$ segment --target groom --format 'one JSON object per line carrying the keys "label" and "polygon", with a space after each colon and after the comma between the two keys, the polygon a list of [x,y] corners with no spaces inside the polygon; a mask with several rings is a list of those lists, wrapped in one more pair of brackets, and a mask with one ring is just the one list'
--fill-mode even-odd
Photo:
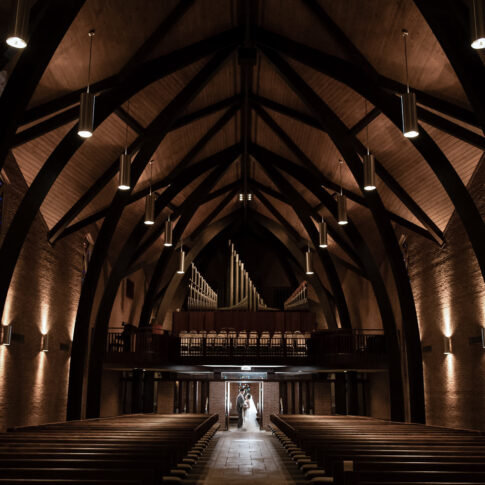
{"label": "groom", "polygon": [[245,400],[244,397],[244,389],[240,387],[239,393],[237,399],[236,405],[238,416],[238,421],[237,428],[239,429],[242,427],[243,423],[243,409]]}

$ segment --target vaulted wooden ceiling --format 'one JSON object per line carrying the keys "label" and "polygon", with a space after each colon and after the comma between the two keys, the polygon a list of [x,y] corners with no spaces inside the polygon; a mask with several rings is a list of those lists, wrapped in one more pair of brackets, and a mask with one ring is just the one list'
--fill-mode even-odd
{"label": "vaulted wooden ceiling", "polygon": [[[36,201],[50,231],[51,243],[78,230],[87,230],[96,238],[117,192],[117,161],[127,139],[134,160],[147,139],[154,138],[151,125],[166,107],[174,119],[166,123],[166,132],[147,159],[153,159],[153,178],[159,194],[165,193],[172,173],[203,163],[229,159],[227,168],[210,189],[215,196],[197,205],[181,236],[186,242],[199,225],[225,199],[225,204],[212,217],[213,222],[244,206],[242,217],[258,212],[280,224],[283,219],[302,240],[310,239],[293,201],[263,165],[270,162],[312,208],[313,225],[323,216],[331,226],[330,255],[358,266],[346,250],[355,244],[335,222],[328,205],[303,181],[281,168],[287,159],[307,174],[318,173],[319,182],[333,195],[339,186],[338,160],[347,156],[309,105],[267,53],[273,53],[313,91],[339,119],[353,145],[350,149],[361,155],[366,139],[379,164],[377,190],[397,237],[410,231],[442,244],[444,231],[455,206],[426,157],[433,157],[433,149],[444,154],[464,186],[468,183],[485,149],[482,127],[463,85],[430,24],[430,17],[467,15],[467,1],[453,0],[426,8],[421,1],[241,0],[146,0],[138,2],[88,0],[80,4],[36,85],[27,107],[18,116],[16,134],[8,143],[31,191],[48,176],[50,185]],[[421,125],[436,146],[423,149],[406,139],[384,109],[346,78],[354,67],[372,77],[384,94],[394,99],[403,91],[404,69],[401,28],[409,29],[408,52],[411,89],[417,92]],[[385,245],[352,170],[343,166],[343,186],[349,197],[349,215],[380,263],[385,256]],[[97,109],[108,99],[109,110],[99,119],[93,137],[69,149],[77,121],[79,92],[85,89],[89,54],[88,30],[95,29],[90,83],[98,96]],[[144,213],[144,195],[150,182],[149,164],[142,172],[114,227],[107,254],[113,262]],[[202,171],[167,199],[151,234],[159,234],[167,215],[177,211],[208,175]],[[174,116],[171,104],[218,54],[222,59],[188,102],[178,103]],[[140,260],[157,261],[163,246],[163,239],[155,236]],[[22,54],[4,50],[2,64],[8,75],[13,74]],[[247,191],[255,195],[247,207],[238,200],[237,193]],[[31,22],[47,8],[34,1]],[[63,166],[42,172],[53,159]],[[0,2],[1,12],[9,12],[9,1]],[[477,55],[477,62],[483,69],[483,58]]]}

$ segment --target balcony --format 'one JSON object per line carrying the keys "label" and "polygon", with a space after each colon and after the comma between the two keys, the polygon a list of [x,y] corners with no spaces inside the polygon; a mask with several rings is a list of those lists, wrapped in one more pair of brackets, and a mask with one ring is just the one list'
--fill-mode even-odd
{"label": "balcony", "polygon": [[386,367],[387,360],[384,335],[378,331],[344,331],[325,331],[313,333],[288,332],[260,333],[233,332],[229,331],[216,333],[194,332],[182,332],[178,337],[167,334],[157,334],[146,328],[130,334],[126,332],[110,331],[108,335],[105,362],[109,364],[116,364],[134,367],[194,366],[205,365],[217,366],[246,364],[251,365],[280,365],[294,367],[302,366],[323,369],[381,369]]}

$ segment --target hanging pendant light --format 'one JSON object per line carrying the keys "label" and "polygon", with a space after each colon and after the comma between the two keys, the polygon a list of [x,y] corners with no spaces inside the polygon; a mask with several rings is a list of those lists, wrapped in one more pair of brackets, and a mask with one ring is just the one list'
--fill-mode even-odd
{"label": "hanging pendant light", "polygon": [[94,29],[88,33],[90,40],[90,45],[88,69],[87,87],[86,92],[81,94],[80,103],[80,113],[78,131],[78,135],[84,138],[88,138],[92,136],[94,123],[95,98],[94,94],[90,93],[90,78],[92,54],[92,44],[95,33]]}
{"label": "hanging pendant light", "polygon": [[169,247],[173,246],[172,245],[172,222],[169,217],[165,223],[165,231],[164,246]]}
{"label": "hanging pendant light", "polygon": [[29,10],[27,0],[16,0],[16,10],[14,26],[12,34],[6,39],[6,43],[10,46],[19,49],[24,49],[27,45],[28,24],[29,14]]}
{"label": "hanging pendant light", "polygon": [[306,273],[307,275],[311,275],[314,274],[312,263],[312,258],[310,249],[310,245],[308,243],[308,248],[305,254]]}
{"label": "hanging pendant light", "polygon": [[155,195],[152,191],[152,169],[153,159],[150,162],[150,193],[146,196],[145,205],[145,213],[144,224],[149,225],[153,225],[155,221],[155,216],[154,218],[155,210]]}
{"label": "hanging pendant light", "polygon": [[346,197],[343,193],[342,182],[342,166],[343,162],[340,158],[339,162],[340,176],[340,194],[337,194],[338,224],[341,225],[346,225],[348,222],[347,216]]}
{"label": "hanging pendant light", "polygon": [[406,39],[408,35],[408,31],[403,28],[402,33],[404,44],[405,70],[406,72],[406,92],[401,97],[402,121],[402,127],[404,136],[408,138],[413,138],[419,135],[416,104],[416,98],[415,93],[410,92],[409,85],[407,54],[407,46]]}
{"label": "hanging pendant light", "polygon": [[[375,164],[374,154],[370,153],[368,135],[368,123],[366,126],[366,138],[367,152],[368,153],[364,154],[363,160],[364,190],[371,191],[376,189]],[[365,100],[365,113],[367,116],[367,100]]]}
{"label": "hanging pendant light", "polygon": [[183,251],[183,247],[182,242],[180,246],[179,258],[177,274],[184,274],[185,272],[185,251]]}
{"label": "hanging pendant light", "polygon": [[[121,154],[120,158],[119,175],[119,179],[118,188],[123,191],[130,190],[131,186],[131,156],[128,152],[127,140],[128,132],[128,126],[126,123],[125,128],[125,146],[124,153]],[[129,116],[129,100],[128,102],[127,111]]]}
{"label": "hanging pendant light", "polygon": [[485,49],[485,4],[483,0],[472,0],[472,10],[470,18],[470,29],[472,37],[471,47],[475,49]]}
{"label": "hanging pendant light", "polygon": [[322,248],[326,248],[328,247],[327,234],[327,224],[322,217],[322,221],[319,224],[319,247]]}

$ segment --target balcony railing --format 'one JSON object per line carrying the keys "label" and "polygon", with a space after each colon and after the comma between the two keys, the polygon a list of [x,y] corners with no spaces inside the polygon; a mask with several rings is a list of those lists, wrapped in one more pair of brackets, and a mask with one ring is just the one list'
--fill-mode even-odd
{"label": "balcony railing", "polygon": [[181,364],[186,363],[228,363],[241,360],[246,362],[296,364],[349,367],[382,367],[386,360],[385,338],[382,332],[348,331],[343,330],[318,332],[313,334],[298,333],[288,334],[262,332],[256,336],[253,332],[248,336],[229,332],[225,335],[217,334],[184,333],[179,337],[166,334],[162,335],[154,333],[149,329],[139,329],[136,333],[113,331],[108,332],[106,361],[117,362],[124,362],[128,364],[159,363]]}

